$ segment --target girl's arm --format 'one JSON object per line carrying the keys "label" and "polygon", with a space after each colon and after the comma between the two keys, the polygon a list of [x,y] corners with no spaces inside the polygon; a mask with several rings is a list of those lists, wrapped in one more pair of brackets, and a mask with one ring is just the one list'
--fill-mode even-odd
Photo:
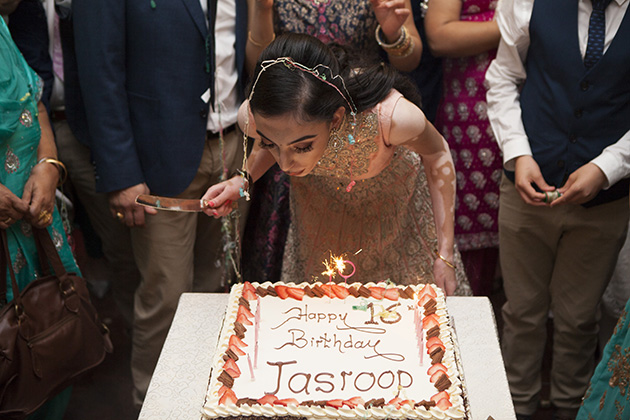
{"label": "girl's arm", "polygon": [[246,45],[246,67],[251,75],[253,74],[258,58],[265,47],[269,45],[275,38],[273,23],[273,0],[248,0],[248,9],[249,13],[248,24],[248,39]]}
{"label": "girl's arm", "polygon": [[434,126],[428,121],[420,109],[406,99],[402,98],[398,102],[394,110],[389,138],[392,145],[403,145],[419,154],[423,162],[427,178],[434,216],[438,246],[434,267],[434,273],[436,284],[444,289],[447,294],[452,294],[456,287],[454,264],[454,210],[456,186],[456,174],[449,147],[444,139]]}

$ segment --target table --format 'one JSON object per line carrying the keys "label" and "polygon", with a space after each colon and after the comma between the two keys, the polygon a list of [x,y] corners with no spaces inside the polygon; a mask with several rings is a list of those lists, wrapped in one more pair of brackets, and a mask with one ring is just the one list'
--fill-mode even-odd
{"label": "table", "polygon": [[[202,420],[201,410],[208,383],[213,352],[221,329],[228,298],[228,294],[186,293],[181,296],[177,310],[159,359],[138,420]],[[515,420],[514,408],[510,396],[503,361],[499,347],[496,324],[490,301],[485,297],[447,297],[447,306],[452,317],[459,345],[472,420],[486,420],[490,415],[496,420]]]}

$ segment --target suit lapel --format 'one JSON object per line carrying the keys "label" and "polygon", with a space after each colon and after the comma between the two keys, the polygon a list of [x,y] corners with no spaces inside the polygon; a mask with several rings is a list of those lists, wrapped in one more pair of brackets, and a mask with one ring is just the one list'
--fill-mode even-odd
{"label": "suit lapel", "polygon": [[200,0],[181,0],[185,5],[191,17],[195,23],[200,32],[202,37],[206,39],[208,32],[206,21],[206,16],[205,16],[201,7]]}

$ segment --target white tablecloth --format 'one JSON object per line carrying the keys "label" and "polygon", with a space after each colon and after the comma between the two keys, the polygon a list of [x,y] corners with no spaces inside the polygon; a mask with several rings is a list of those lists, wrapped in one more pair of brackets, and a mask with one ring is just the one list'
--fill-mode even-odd
{"label": "white tablecloth", "polygon": [[[175,316],[149,387],[140,415],[138,420],[201,420],[201,411],[209,379],[210,365],[223,321],[228,294],[187,293],[182,295]],[[515,416],[499,346],[496,325],[490,302],[486,297],[448,297],[447,306],[453,320],[460,349],[472,420],[486,420],[490,415],[496,420],[515,420]]]}

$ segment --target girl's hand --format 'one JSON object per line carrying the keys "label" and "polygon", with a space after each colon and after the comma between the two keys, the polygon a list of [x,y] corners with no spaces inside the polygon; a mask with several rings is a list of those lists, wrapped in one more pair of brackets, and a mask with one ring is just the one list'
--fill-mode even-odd
{"label": "girl's hand", "polygon": [[232,203],[237,201],[240,197],[240,190],[247,183],[242,176],[238,175],[228,180],[222,182],[211,186],[203,196],[201,199],[208,203],[208,207],[204,211],[205,214],[216,218],[228,215],[233,210]]}
{"label": "girl's hand", "polygon": [[53,219],[52,215],[55,207],[55,194],[56,188],[59,178],[59,172],[56,166],[48,163],[41,163],[34,166],[24,188],[22,200],[29,205],[28,212],[23,216],[25,220],[34,227],[39,228],[44,228],[50,225]]}
{"label": "girl's hand", "polygon": [[376,19],[381,26],[381,29],[387,40],[382,40],[389,43],[394,43],[400,36],[400,31],[402,26],[406,20],[411,14],[411,10],[406,7],[404,0],[370,0],[374,10]]}
{"label": "girl's hand", "polygon": [[455,270],[447,265],[444,261],[437,257],[434,262],[434,280],[436,285],[442,289],[447,296],[453,295],[457,286]]}
{"label": "girl's hand", "polygon": [[29,211],[28,203],[18,197],[6,187],[0,183],[0,229],[6,229],[16,222],[18,220],[22,219]]}

